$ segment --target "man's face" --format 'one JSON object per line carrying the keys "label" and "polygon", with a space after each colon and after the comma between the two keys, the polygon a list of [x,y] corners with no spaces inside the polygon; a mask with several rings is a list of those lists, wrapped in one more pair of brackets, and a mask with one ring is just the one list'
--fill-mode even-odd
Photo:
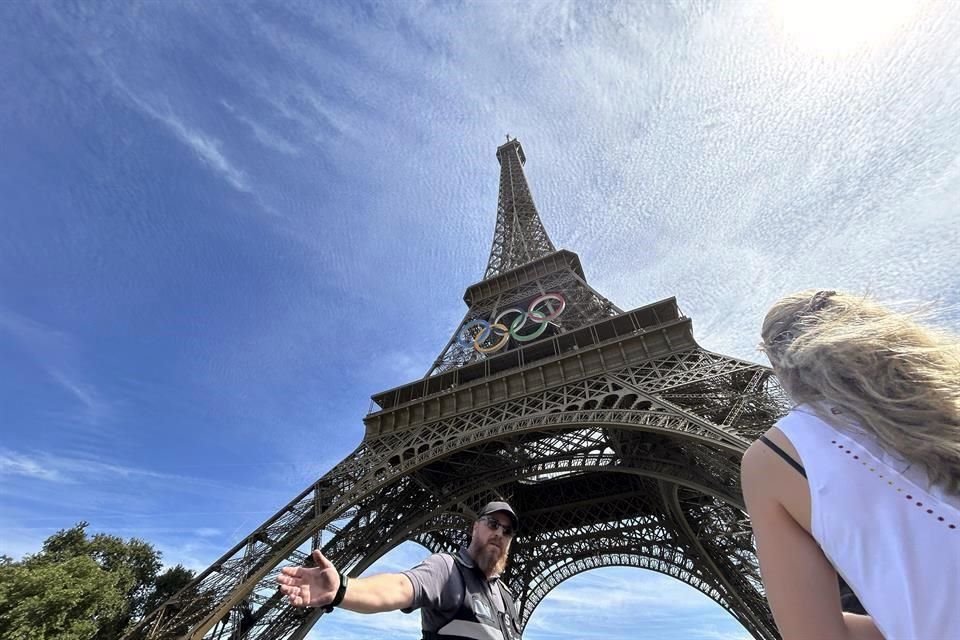
{"label": "man's face", "polygon": [[501,574],[506,565],[506,561],[513,535],[513,527],[511,519],[506,513],[496,512],[481,517],[473,526],[471,543],[468,551],[481,570],[488,575]]}

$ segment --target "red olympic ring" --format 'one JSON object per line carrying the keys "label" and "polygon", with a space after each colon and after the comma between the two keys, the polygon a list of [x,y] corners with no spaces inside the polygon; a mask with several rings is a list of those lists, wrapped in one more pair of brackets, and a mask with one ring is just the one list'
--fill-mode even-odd
{"label": "red olympic ring", "polygon": [[[500,312],[491,322],[479,318],[467,322],[457,334],[457,343],[465,349],[473,349],[480,353],[487,354],[499,351],[508,344],[511,337],[520,342],[528,342],[534,340],[543,334],[551,320],[555,319],[565,310],[566,302],[561,293],[546,293],[533,300],[525,311],[519,308],[510,308]],[[537,329],[525,334],[518,333],[525,326],[528,320],[532,323],[540,325]],[[508,326],[502,320],[511,314],[517,314]],[[546,302],[546,310],[537,309]],[[497,338],[492,344],[487,344],[491,338]],[[479,329],[474,335],[472,330]]]}

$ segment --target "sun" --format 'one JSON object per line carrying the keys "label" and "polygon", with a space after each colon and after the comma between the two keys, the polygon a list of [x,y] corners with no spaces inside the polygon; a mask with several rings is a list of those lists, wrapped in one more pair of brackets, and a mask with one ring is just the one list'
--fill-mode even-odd
{"label": "sun", "polygon": [[786,36],[801,48],[823,55],[843,54],[865,46],[879,44],[901,27],[919,7],[920,0],[777,0],[777,12]]}

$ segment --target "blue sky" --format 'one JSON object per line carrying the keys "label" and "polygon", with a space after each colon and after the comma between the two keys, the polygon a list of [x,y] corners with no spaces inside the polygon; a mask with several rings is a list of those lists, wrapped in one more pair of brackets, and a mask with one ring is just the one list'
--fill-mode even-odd
{"label": "blue sky", "polygon": [[[96,529],[156,543],[168,563],[205,567],[359,444],[370,395],[423,375],[461,318],[463,289],[482,277],[494,226],[498,171],[494,151],[507,132],[522,139],[534,198],[554,244],[579,252],[591,285],[625,309],[675,294],[704,347],[755,360],[759,320],[770,301],[797,288],[828,287],[871,292],[890,301],[936,301],[942,324],[958,329],[960,296],[960,5],[950,2],[661,2],[546,2],[168,2],[0,2],[0,552],[15,556],[37,550],[44,537],[83,518]],[[742,638],[744,631],[708,599],[672,580],[637,570],[604,569],[579,576],[555,589],[533,616],[527,638]],[[324,637],[359,638],[417,626],[415,616],[363,617],[340,612],[323,623]],[[412,565],[423,552],[407,544],[377,563],[387,569]]]}

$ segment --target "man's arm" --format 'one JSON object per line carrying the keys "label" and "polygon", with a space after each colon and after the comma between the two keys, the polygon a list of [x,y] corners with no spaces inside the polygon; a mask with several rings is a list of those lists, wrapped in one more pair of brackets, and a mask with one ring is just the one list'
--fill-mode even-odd
{"label": "man's arm", "polygon": [[350,579],[344,598],[339,607],[360,613],[375,613],[396,610],[410,607],[413,603],[414,591],[410,580],[405,574],[388,573],[371,576],[367,578]]}
{"label": "man's arm", "polygon": [[843,613],[841,609],[837,573],[812,537],[785,509],[779,498],[795,478],[786,474],[795,473],[765,446],[756,443],[747,450],[742,461],[742,488],[755,536],[764,586],[777,625],[784,640],[807,640],[811,638],[826,640],[884,640],[870,617]]}
{"label": "man's arm", "polygon": [[[364,578],[350,579],[339,607],[361,613],[373,613],[389,611],[412,606],[414,594],[413,586],[409,578],[402,574],[380,574]],[[333,601],[340,586],[339,574],[331,562],[318,550],[314,550],[312,555],[316,566],[312,568],[302,567],[284,567],[277,579],[281,590],[294,607],[320,607],[328,605]]]}

